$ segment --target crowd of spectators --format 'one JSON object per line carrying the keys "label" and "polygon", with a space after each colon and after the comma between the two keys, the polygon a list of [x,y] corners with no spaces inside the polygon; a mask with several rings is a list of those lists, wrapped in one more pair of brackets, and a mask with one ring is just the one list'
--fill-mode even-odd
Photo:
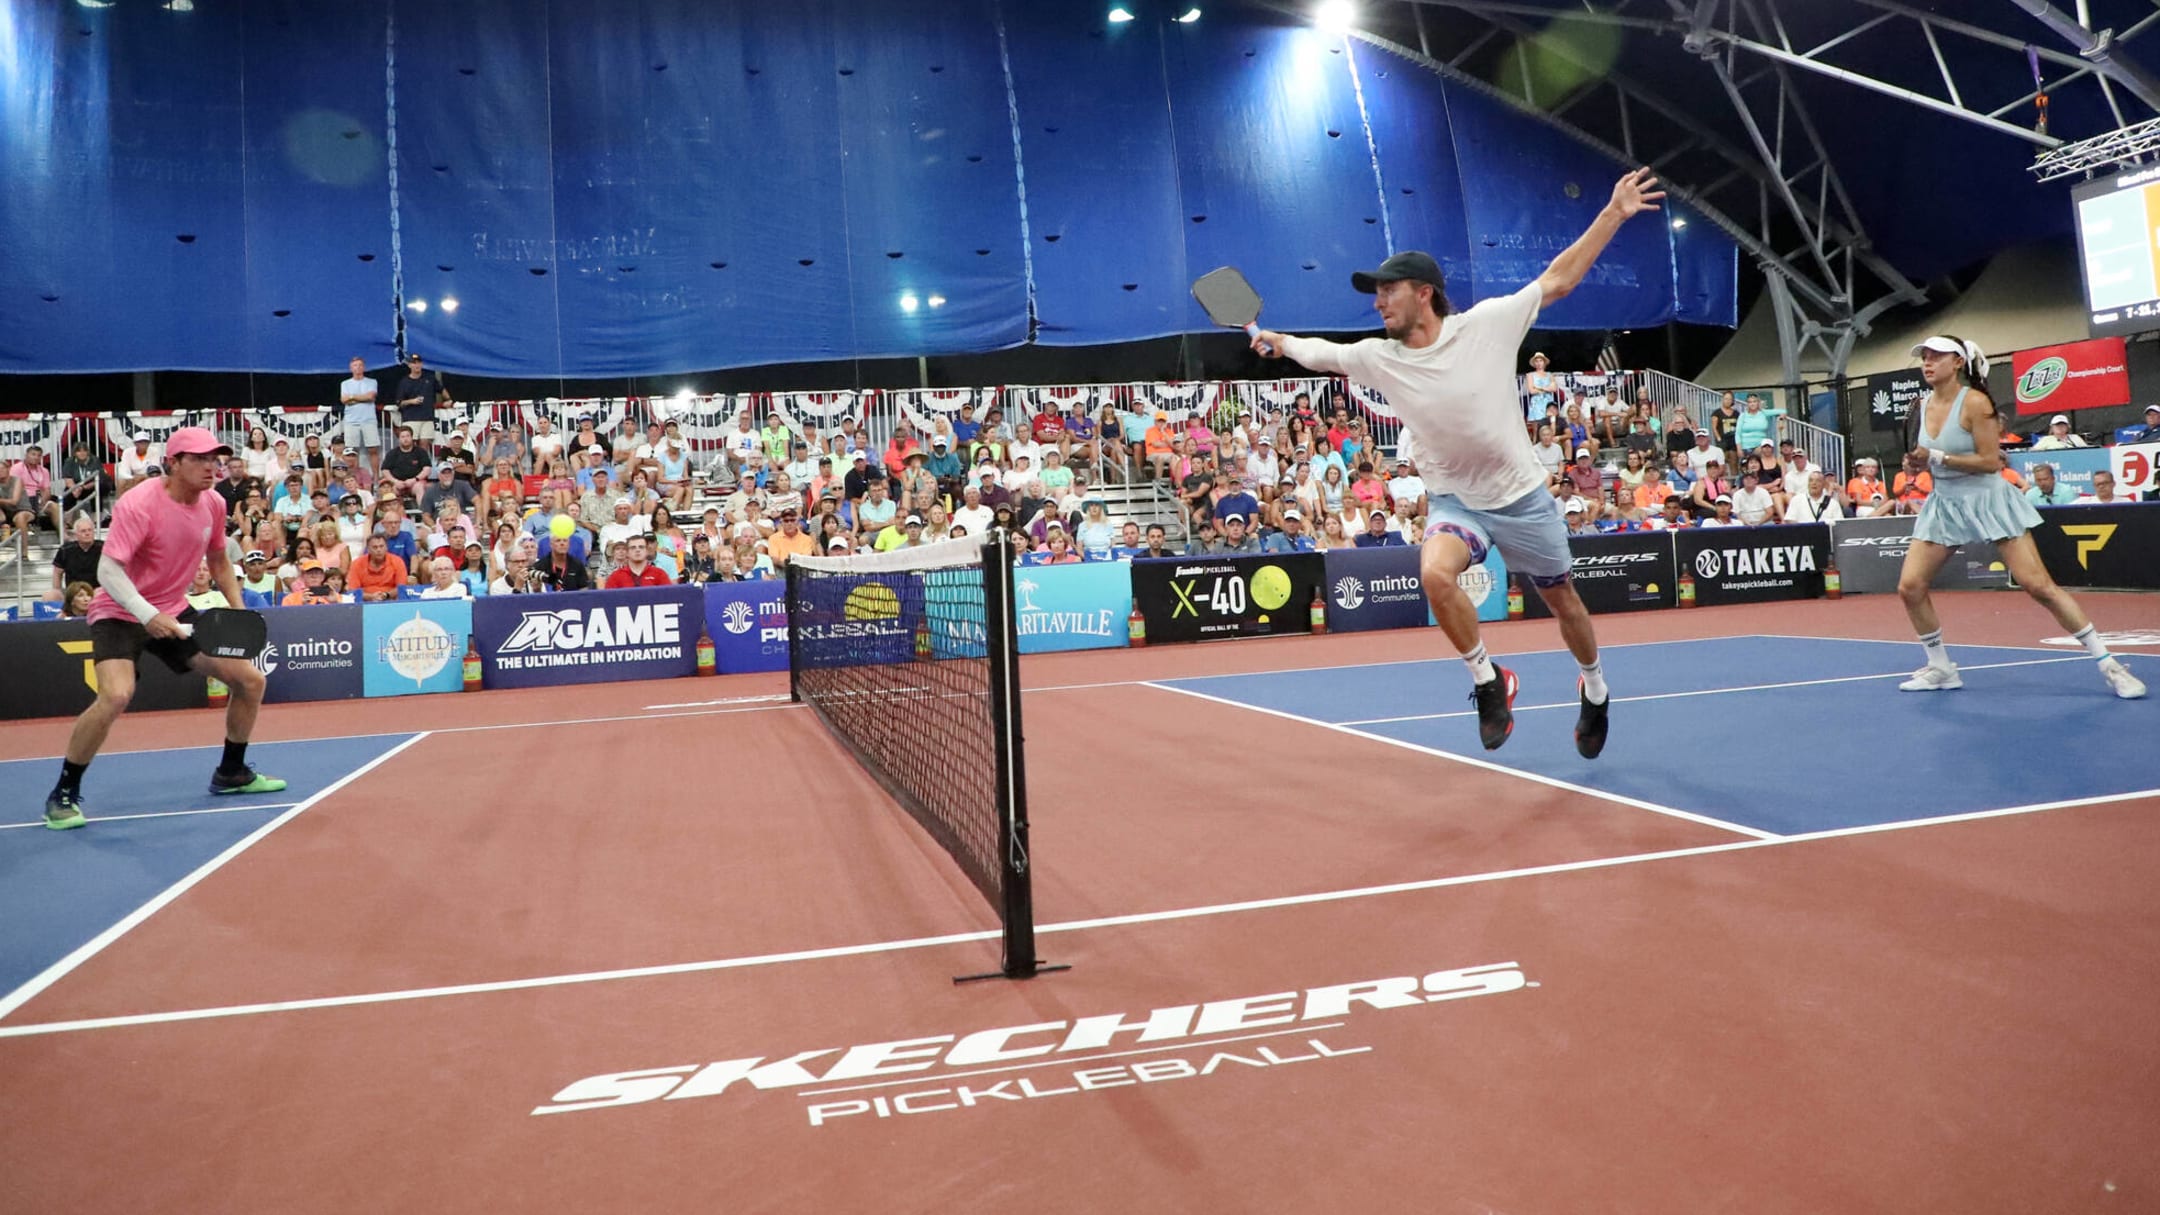
{"label": "crowd of spectators", "polygon": [[[1205,414],[1105,407],[1008,420],[999,407],[938,418],[926,432],[901,419],[881,443],[850,417],[830,432],[744,411],[723,441],[696,453],[673,421],[600,433],[589,417],[564,434],[542,418],[528,434],[514,422],[477,427],[461,421],[438,379],[424,379],[402,411],[427,415],[418,423],[372,408],[373,382],[359,372],[342,387],[347,413],[295,444],[255,427],[225,462],[216,490],[228,505],[228,550],[251,604],[455,597],[775,578],[798,556],[898,549],[1009,528],[1026,564],[1417,544],[1423,535],[1428,495],[1411,451],[1384,452],[1366,421],[1339,402],[1323,415],[1304,394],[1279,411],[1227,398]],[[1888,477],[1874,458],[1856,460],[1849,477],[1813,466],[1782,428],[1784,410],[1727,392],[1703,427],[1678,408],[1662,416],[1645,391],[1624,402],[1618,377],[1577,397],[1538,355],[1523,382],[1525,433],[1572,532],[1762,525],[1914,513],[1934,488],[1926,465],[1907,462]],[[36,447],[0,467],[0,529],[54,531],[48,598],[74,607],[95,585],[98,522],[91,510],[159,471],[153,436],[140,432],[109,466],[76,444],[57,470]],[[1113,515],[1092,481],[1157,482],[1175,499],[1185,534]],[[2005,459],[2002,473],[2038,504],[2122,501],[2105,472],[2079,495],[2038,464],[2028,485]],[[2082,445],[2058,416],[2039,450]],[[2147,410],[2147,439],[2160,439],[2160,405]],[[381,451],[359,446],[383,419]]]}

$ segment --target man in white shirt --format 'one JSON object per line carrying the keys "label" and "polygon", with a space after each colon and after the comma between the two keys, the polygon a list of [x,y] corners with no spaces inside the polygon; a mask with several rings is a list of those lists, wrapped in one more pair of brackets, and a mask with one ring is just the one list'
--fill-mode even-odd
{"label": "man in white shirt", "polygon": [[563,451],[564,445],[563,437],[553,429],[551,420],[544,414],[536,419],[533,432],[529,441],[529,447],[532,457],[531,470],[536,475],[546,475],[553,459]]}
{"label": "man in white shirt", "polygon": [[1426,253],[1402,253],[1388,258],[1376,272],[1353,274],[1353,288],[1373,295],[1388,336],[1345,345],[1260,331],[1251,344],[1264,357],[1287,357],[1315,371],[1339,374],[1384,394],[1415,438],[1428,491],[1428,519],[1420,570],[1431,610],[1472,671],[1482,744],[1488,751],[1502,745],[1512,732],[1516,676],[1491,662],[1480,636],[1476,607],[1456,583],[1460,574],[1496,547],[1511,569],[1528,577],[1552,611],[1581,672],[1575,742],[1580,755],[1594,759],[1607,739],[1609,698],[1590,615],[1570,582],[1572,559],[1564,522],[1546,486],[1547,476],[1524,440],[1515,371],[1520,344],[1542,309],[1572,292],[1625,221],[1638,213],[1658,211],[1663,194],[1648,168],[1621,177],[1590,229],[1524,288],[1451,316],[1440,266]]}
{"label": "man in white shirt", "polygon": [[2112,472],[2103,469],[2094,471],[2092,475],[2092,491],[2077,497],[2073,504],[2087,505],[2092,504],[2122,504],[2135,500],[2119,493]]}
{"label": "man in white shirt", "polygon": [[122,452],[115,465],[115,499],[148,477],[151,469],[162,466],[163,455],[147,432],[138,431],[132,437],[132,443],[128,450]]}
{"label": "man in white shirt", "polygon": [[749,409],[745,408],[738,416],[738,428],[727,436],[724,451],[730,481],[738,479],[753,454],[762,452],[761,438],[753,423]]}
{"label": "man in white shirt", "polygon": [[1695,446],[1687,451],[1686,456],[1695,479],[1700,480],[1705,474],[1709,464],[1713,462],[1722,463],[1723,452],[1713,445],[1713,437],[1709,428],[1697,428],[1695,432]]}
{"label": "man in white shirt", "polygon": [[365,360],[357,355],[349,360],[349,378],[340,385],[340,422],[336,434],[342,438],[343,445],[356,448],[367,454],[372,472],[379,475],[382,451],[377,405],[378,382],[367,375]]}
{"label": "man in white shirt", "polygon": [[[1789,499],[1785,510],[1784,521],[1789,523],[1830,522],[1846,518],[1843,491],[1827,479],[1820,470],[1809,470],[1799,488]],[[1788,487],[1793,486],[1796,482],[1788,481]]]}
{"label": "man in white shirt", "polygon": [[954,527],[964,527],[968,536],[983,537],[994,520],[994,510],[983,504],[981,487],[975,483],[969,483],[963,488],[962,505],[952,513],[951,522]]}
{"label": "man in white shirt", "polygon": [[1016,496],[1022,498],[1041,497],[1042,490],[1038,472],[1032,467],[1028,455],[1014,456],[1012,468],[1003,475],[1002,481],[1006,489]]}
{"label": "man in white shirt", "polygon": [[1742,476],[1742,488],[1731,495],[1733,510],[1743,524],[1753,526],[1778,522],[1775,503],[1769,492],[1759,486],[1757,473],[1749,471]]}
{"label": "man in white shirt", "polygon": [[605,552],[616,541],[627,541],[630,537],[646,535],[650,529],[649,518],[632,514],[632,505],[626,498],[616,500],[613,505],[613,519],[598,530],[599,550]]}
{"label": "man in white shirt", "polygon": [[1422,478],[1418,476],[1415,462],[1409,454],[1402,454],[1395,463],[1394,473],[1387,483],[1389,497],[1398,503],[1408,502],[1413,505],[1413,514],[1423,514],[1427,488]]}
{"label": "man in white shirt", "polygon": [[1251,453],[1245,457],[1245,477],[1257,487],[1258,491],[1264,499],[1271,499],[1280,480],[1280,463],[1274,451],[1271,438],[1261,434],[1255,439]]}

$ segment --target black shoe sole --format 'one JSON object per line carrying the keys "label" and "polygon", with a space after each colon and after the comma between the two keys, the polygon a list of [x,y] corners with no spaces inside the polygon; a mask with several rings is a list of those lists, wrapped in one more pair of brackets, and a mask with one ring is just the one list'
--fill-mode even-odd
{"label": "black shoe sole", "polygon": [[1579,755],[1587,759],[1597,759],[1606,743],[1609,729],[1609,715],[1610,697],[1603,705],[1593,705],[1584,698],[1581,702],[1581,713],[1575,731],[1575,741]]}
{"label": "black shoe sole", "polygon": [[1484,749],[1491,751],[1499,749],[1511,736],[1514,723],[1511,706],[1519,691],[1519,681],[1512,671],[1502,667],[1496,667],[1496,678],[1502,681],[1505,691],[1503,728],[1498,738],[1491,737],[1486,733],[1484,720],[1480,718],[1480,736]]}

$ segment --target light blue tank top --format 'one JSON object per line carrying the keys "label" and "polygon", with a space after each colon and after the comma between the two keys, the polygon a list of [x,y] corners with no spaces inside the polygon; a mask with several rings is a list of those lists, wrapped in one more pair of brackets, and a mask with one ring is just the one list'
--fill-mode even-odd
{"label": "light blue tank top", "polygon": [[[1976,449],[1972,436],[1962,418],[1962,407],[1969,389],[1962,388],[1953,403],[1940,433],[1931,435],[1925,429],[1925,417],[1923,412],[1919,436],[1921,446],[1942,451],[1947,455],[1974,454]],[[1971,487],[1986,488],[1986,480],[2001,480],[1996,474],[1980,475],[1945,466],[1930,469],[1937,490],[1943,492],[1961,492]]]}

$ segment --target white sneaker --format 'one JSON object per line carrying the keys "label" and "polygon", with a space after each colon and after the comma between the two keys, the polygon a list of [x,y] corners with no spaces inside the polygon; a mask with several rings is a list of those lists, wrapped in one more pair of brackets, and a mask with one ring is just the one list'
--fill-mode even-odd
{"label": "white sneaker", "polygon": [[1960,689],[1963,685],[1955,665],[1939,666],[1929,663],[1917,670],[1912,677],[1899,685],[1899,690],[1909,692],[1922,692]]}
{"label": "white sneaker", "polygon": [[2147,692],[2146,686],[2115,658],[2111,656],[2097,664],[2100,671],[2118,698],[2129,700],[2144,698]]}

